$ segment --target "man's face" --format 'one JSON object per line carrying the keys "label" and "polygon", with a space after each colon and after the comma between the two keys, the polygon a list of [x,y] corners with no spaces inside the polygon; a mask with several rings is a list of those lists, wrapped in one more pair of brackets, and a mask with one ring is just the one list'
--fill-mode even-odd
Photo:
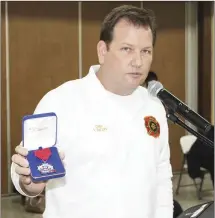
{"label": "man's face", "polygon": [[114,29],[112,42],[110,44],[108,49],[103,41],[98,42],[98,49],[99,61],[110,83],[116,86],[120,87],[124,90],[133,90],[137,88],[140,84],[144,82],[147,76],[151,66],[152,61],[153,47],[153,38],[152,33],[150,28],[143,27],[139,26],[135,26],[129,23],[125,20],[120,20],[116,25]]}

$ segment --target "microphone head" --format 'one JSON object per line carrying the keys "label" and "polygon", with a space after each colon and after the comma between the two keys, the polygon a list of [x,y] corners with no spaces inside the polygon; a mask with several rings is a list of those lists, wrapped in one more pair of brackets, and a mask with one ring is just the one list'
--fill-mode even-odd
{"label": "microphone head", "polygon": [[154,80],[152,82],[151,80],[148,84],[148,91],[153,97],[157,97],[158,92],[162,89],[163,89],[163,85],[159,82]]}

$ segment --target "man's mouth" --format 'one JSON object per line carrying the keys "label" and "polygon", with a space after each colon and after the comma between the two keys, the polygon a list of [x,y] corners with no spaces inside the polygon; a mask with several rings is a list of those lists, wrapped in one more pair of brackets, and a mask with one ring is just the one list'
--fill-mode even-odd
{"label": "man's mouth", "polygon": [[139,74],[139,76],[143,74],[142,73],[136,72],[133,72],[129,73],[129,74],[138,76]]}

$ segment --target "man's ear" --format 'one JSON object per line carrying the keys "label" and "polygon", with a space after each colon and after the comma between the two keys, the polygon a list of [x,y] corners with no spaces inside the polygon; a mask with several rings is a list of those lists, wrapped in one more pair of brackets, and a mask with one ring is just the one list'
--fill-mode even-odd
{"label": "man's ear", "polygon": [[105,56],[107,52],[107,46],[105,42],[101,40],[100,40],[97,45],[97,52],[98,56],[99,64],[103,64],[104,62]]}

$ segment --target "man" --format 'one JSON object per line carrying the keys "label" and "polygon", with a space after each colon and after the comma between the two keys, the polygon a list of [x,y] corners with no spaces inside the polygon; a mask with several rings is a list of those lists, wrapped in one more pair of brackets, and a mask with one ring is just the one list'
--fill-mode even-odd
{"label": "man", "polygon": [[[201,169],[202,167],[207,170],[210,174],[213,186],[214,186],[214,148],[209,146],[198,138],[197,138],[195,142],[193,144],[187,156],[188,173],[190,177],[194,179],[199,178],[203,178],[205,172]],[[211,129],[207,132],[203,134],[204,136],[214,142],[214,125],[212,125]]]}
{"label": "man", "polygon": [[12,180],[17,190],[23,195],[34,196],[46,189],[46,207],[43,217],[48,218],[154,218],[162,217],[172,218],[173,208],[170,156],[168,140],[168,128],[164,108],[158,99],[150,96],[145,88],[140,86],[146,78],[151,66],[156,35],[155,24],[155,18],[152,11],[131,6],[122,6],[114,9],[107,15],[103,22],[100,35],[100,40],[97,45],[98,60],[100,65],[91,67],[87,76],[81,79],[70,81],[51,91],[45,95],[36,108],[35,113],[54,112],[58,115],[58,141],[56,146],[67,155],[61,155],[65,165],[66,174],[64,178],[50,180],[46,183],[34,183],[29,179],[30,171],[25,157],[28,151],[21,146],[16,146],[16,154],[12,158]]}

